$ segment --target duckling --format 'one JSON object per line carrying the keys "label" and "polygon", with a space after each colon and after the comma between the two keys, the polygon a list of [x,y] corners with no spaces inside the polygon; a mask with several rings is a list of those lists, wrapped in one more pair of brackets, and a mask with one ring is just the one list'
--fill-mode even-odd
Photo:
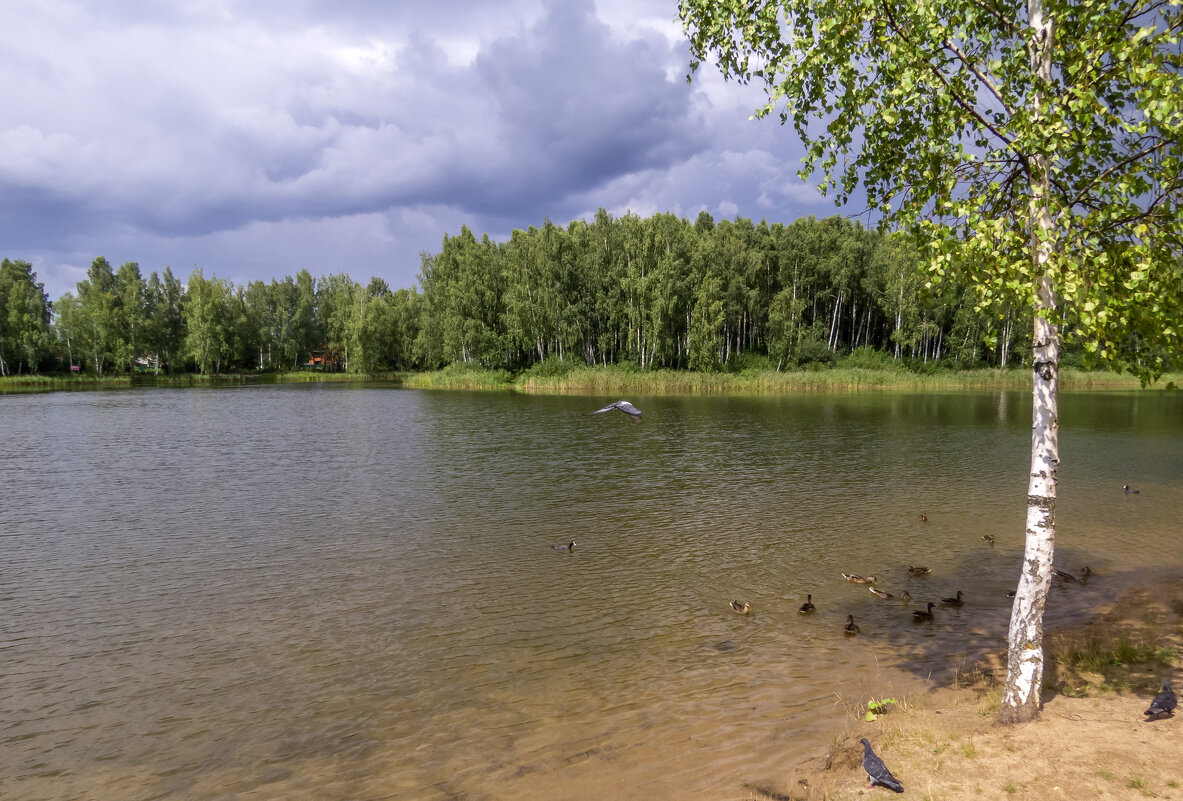
{"label": "duckling", "polygon": [[872,575],[869,575],[865,577],[854,574],[847,574],[843,573],[842,575],[844,579],[851,583],[856,584],[864,585],[876,583],[876,577]]}
{"label": "duckling", "polygon": [[911,576],[921,576],[930,574],[932,572],[930,568],[922,566],[909,566],[908,573]]}
{"label": "duckling", "polygon": [[847,623],[843,630],[846,635],[855,635],[859,633],[860,629],[854,622],[853,615],[848,615]]}
{"label": "duckling", "polygon": [[992,546],[995,544],[995,539],[993,535],[986,534],[981,537],[982,541],[987,543]]}
{"label": "duckling", "polygon": [[733,611],[738,614],[746,615],[750,613],[751,607],[750,602],[736,600],[732,600],[729,605]]}
{"label": "duckling", "polygon": [[922,512],[919,516],[920,523],[921,522],[927,522],[928,520],[927,515],[923,513]]}
{"label": "duckling", "polygon": [[964,603],[962,591],[958,590],[956,596],[957,597],[943,598],[941,602],[941,606],[950,607],[961,607]]}
{"label": "duckling", "polygon": [[576,541],[571,541],[566,544],[561,544],[552,546],[553,549],[558,550],[573,550],[576,545]]}
{"label": "duckling", "polygon": [[816,607],[812,602],[812,598],[811,594],[807,594],[807,600],[798,610],[799,614],[808,614],[816,611]]}
{"label": "duckling", "polygon": [[879,597],[886,599],[890,599],[894,597],[893,594],[884,591],[873,587],[868,587],[869,591],[873,594]]}
{"label": "duckling", "polygon": [[914,621],[932,621],[934,618],[932,611],[935,605],[933,602],[928,602],[926,611],[917,610],[912,613]]}

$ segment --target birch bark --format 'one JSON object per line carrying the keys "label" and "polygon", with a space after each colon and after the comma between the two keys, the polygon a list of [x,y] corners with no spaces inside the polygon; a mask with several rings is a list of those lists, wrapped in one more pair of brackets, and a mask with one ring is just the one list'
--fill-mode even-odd
{"label": "birch bark", "polygon": [[[1059,331],[1050,316],[1057,304],[1049,268],[1053,253],[1055,226],[1050,207],[1049,161],[1045,155],[1033,155],[1029,160],[1030,197],[1029,208],[1032,237],[1032,250],[1036,276],[1034,315],[1031,462],[1028,488],[1024,560],[1013,605],[1008,638],[1008,671],[1000,718],[1005,724],[1032,720],[1039,712],[1044,667],[1043,640],[1043,612],[1053,570],[1058,457],[1058,371],[1060,355]],[[1045,17],[1042,0],[1028,0],[1029,20],[1034,32],[1032,60],[1038,79],[1050,81],[1053,21]],[[1039,116],[1044,94],[1036,91],[1034,115]]]}

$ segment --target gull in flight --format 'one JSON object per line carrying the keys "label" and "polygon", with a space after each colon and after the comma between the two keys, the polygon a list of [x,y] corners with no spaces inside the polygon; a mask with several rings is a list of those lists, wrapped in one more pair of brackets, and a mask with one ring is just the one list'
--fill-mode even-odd
{"label": "gull in flight", "polygon": [[637,423],[642,422],[641,417],[643,413],[629,402],[621,399],[602,408],[590,413],[591,414],[597,414],[616,409],[629,415]]}

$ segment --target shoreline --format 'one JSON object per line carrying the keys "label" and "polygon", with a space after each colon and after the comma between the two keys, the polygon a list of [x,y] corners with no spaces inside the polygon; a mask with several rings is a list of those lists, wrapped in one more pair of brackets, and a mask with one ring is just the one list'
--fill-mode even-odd
{"label": "shoreline", "polygon": [[[639,370],[625,366],[572,367],[548,373],[532,370],[513,377],[507,371],[472,369],[461,364],[430,372],[370,374],[301,372],[206,375],[194,374],[87,377],[69,376],[0,376],[0,393],[131,389],[241,386],[271,384],[335,383],[378,383],[415,389],[490,390],[542,394],[598,395],[628,393],[639,395],[768,395],[828,392],[948,392],[998,390],[1030,390],[1030,372],[1023,368],[958,370],[940,369],[920,373],[903,368],[868,368],[839,366],[814,370],[701,373],[663,369]],[[1065,366],[1060,372],[1060,389],[1064,392],[1171,390],[1183,381],[1183,373],[1168,373],[1146,388],[1134,376],[1099,370],[1087,371]]]}
{"label": "shoreline", "polygon": [[746,785],[750,801],[842,801],[859,798],[895,797],[886,788],[867,788],[860,738],[866,737],[908,792],[946,801],[988,798],[1025,799],[1070,798],[1183,798],[1183,742],[1175,718],[1147,721],[1142,714],[1164,680],[1176,676],[1183,663],[1183,571],[1177,568],[1140,579],[1137,574],[1115,576],[1111,600],[1093,609],[1086,617],[1049,626],[1044,636],[1046,664],[1042,711],[1036,721],[1009,727],[997,721],[1006,669],[1004,648],[956,671],[955,679],[904,697],[871,722],[863,719],[868,700],[845,699],[849,720],[827,748],[793,766],[780,787]]}

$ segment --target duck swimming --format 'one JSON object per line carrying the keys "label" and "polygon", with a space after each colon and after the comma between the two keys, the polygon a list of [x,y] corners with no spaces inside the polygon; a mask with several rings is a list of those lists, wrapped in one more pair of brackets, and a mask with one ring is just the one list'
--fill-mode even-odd
{"label": "duck swimming", "polygon": [[956,596],[951,598],[943,598],[941,602],[941,606],[952,607],[961,607],[964,603],[962,591],[958,590]]}
{"label": "duck swimming", "polygon": [[812,598],[811,594],[807,594],[807,600],[798,610],[799,614],[808,614],[813,612],[817,609],[812,602]]}
{"label": "duck swimming", "polygon": [[931,621],[935,619],[932,610],[935,605],[933,602],[928,602],[926,611],[917,610],[912,613],[914,621]]}
{"label": "duck swimming", "polygon": [[738,614],[746,615],[750,613],[751,607],[750,602],[735,600],[731,600],[730,605],[731,609]]}
{"label": "duck swimming", "polygon": [[876,583],[876,577],[872,575],[869,575],[865,577],[855,574],[849,574],[841,573],[842,577],[850,583],[864,585]]}
{"label": "duck swimming", "polygon": [[930,574],[932,572],[930,568],[922,566],[909,566],[908,573],[911,576],[921,576]]}
{"label": "duck swimming", "polygon": [[868,587],[869,591],[873,594],[877,596],[885,599],[889,599],[894,597],[892,594],[876,588],[874,587]]}
{"label": "duck swimming", "polygon": [[576,541],[571,541],[566,544],[562,544],[551,546],[555,550],[573,550],[576,545]]}
{"label": "duck swimming", "polygon": [[854,622],[853,615],[848,615],[848,620],[843,632],[847,635],[855,635],[859,633],[860,629]]}
{"label": "duck swimming", "polygon": [[995,545],[995,539],[993,535],[986,534],[981,537],[982,541],[987,543],[991,545]]}

